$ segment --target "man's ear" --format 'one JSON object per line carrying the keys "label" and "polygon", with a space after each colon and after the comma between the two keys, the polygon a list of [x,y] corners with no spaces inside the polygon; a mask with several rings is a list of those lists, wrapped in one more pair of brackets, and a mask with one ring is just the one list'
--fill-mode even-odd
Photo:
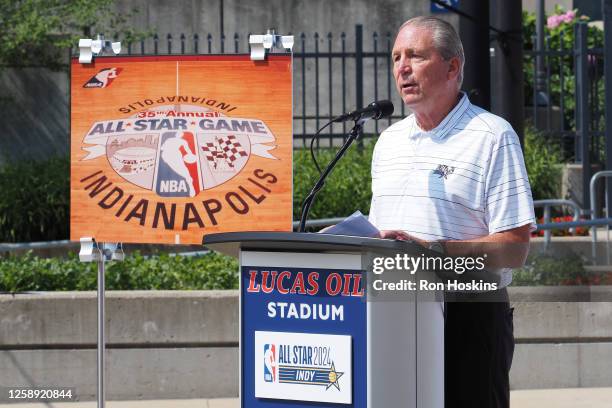
{"label": "man's ear", "polygon": [[458,78],[458,77],[460,73],[460,61],[459,57],[452,57],[449,61],[449,66],[447,76],[449,80]]}

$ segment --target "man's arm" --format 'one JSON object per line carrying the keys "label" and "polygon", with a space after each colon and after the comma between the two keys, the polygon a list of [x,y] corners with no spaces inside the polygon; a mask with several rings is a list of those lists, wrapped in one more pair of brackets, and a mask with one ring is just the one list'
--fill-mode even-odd
{"label": "man's arm", "polygon": [[[451,256],[478,256],[486,253],[489,257],[488,265],[499,267],[510,267],[515,268],[523,266],[529,250],[530,232],[530,223],[519,227],[495,233],[480,238],[465,240],[456,240],[436,241],[443,244],[445,250],[445,254]],[[413,241],[427,249],[434,241],[426,241],[415,237],[403,231],[395,230],[381,231],[380,238]]]}

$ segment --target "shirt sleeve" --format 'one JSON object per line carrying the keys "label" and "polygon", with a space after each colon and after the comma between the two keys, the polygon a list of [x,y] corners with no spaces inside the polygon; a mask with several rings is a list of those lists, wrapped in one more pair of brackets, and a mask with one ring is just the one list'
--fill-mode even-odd
{"label": "shirt sleeve", "polygon": [[535,230],[535,217],[531,190],[518,137],[513,130],[506,130],[499,137],[493,148],[486,178],[486,218],[490,234],[507,230],[530,224],[531,230]]}
{"label": "shirt sleeve", "polygon": [[368,218],[369,222],[375,226],[377,226],[376,213],[376,205],[375,182],[375,178],[374,176],[375,172],[375,168],[377,161],[377,146],[375,146],[372,157],[371,168],[371,188],[372,196],[371,200],[369,213]]}

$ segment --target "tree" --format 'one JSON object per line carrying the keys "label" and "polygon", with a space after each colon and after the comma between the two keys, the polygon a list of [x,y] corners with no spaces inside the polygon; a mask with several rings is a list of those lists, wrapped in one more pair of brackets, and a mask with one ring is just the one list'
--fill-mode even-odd
{"label": "tree", "polygon": [[68,65],[68,49],[76,45],[79,38],[89,38],[98,33],[107,33],[108,37],[120,34],[125,41],[133,41],[147,34],[137,32],[127,26],[126,21],[137,9],[126,15],[121,15],[114,10],[114,0],[0,0],[0,68],[11,67],[46,67],[55,70],[66,69]]}

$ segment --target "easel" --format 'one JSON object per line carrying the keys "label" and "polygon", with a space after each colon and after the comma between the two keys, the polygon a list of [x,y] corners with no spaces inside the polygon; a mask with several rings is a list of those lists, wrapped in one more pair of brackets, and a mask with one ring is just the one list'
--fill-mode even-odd
{"label": "easel", "polygon": [[[105,340],[104,336],[105,320],[105,262],[110,260],[121,261],[125,258],[121,243],[99,243],[92,237],[84,237],[80,239],[81,246],[78,259],[82,262],[97,262],[98,266],[97,283],[97,387],[97,408],[104,408],[105,404]],[[105,40],[103,35],[98,35],[96,40],[88,39],[79,39],[79,63],[86,64],[92,63],[94,55],[102,55],[111,51],[114,54],[119,54],[121,50],[121,43]]]}
{"label": "easel", "polygon": [[[81,245],[79,255],[80,262],[97,262],[98,268],[97,277],[97,387],[96,391],[98,408],[105,408],[105,339],[104,335],[105,329],[105,261],[121,261],[125,258],[121,243],[105,243],[97,242],[94,237],[82,237],[80,241]],[[268,30],[268,34],[260,35],[251,35],[249,39],[252,60],[265,60],[266,52],[283,52],[292,49],[294,42],[294,36],[282,36],[275,34],[273,30]],[[98,35],[96,40],[84,39],[79,39],[79,64],[92,64],[94,56],[98,56],[108,53],[119,54],[121,50],[121,43],[105,40],[103,35]]]}

